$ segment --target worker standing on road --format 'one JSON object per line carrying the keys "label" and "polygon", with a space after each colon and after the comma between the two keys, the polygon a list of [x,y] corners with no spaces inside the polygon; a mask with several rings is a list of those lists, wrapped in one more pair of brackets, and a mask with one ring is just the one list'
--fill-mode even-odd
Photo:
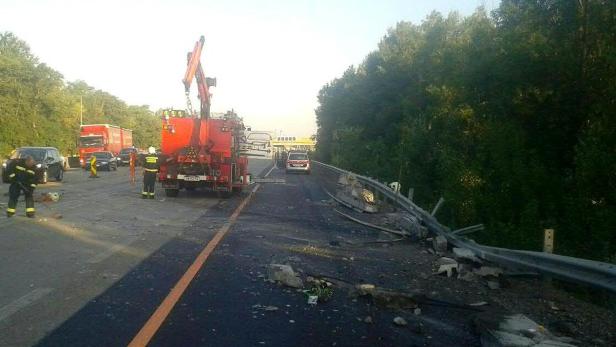
{"label": "worker standing on road", "polygon": [[96,158],[93,154],[90,159],[90,178],[97,178],[96,160]]}
{"label": "worker standing on road", "polygon": [[135,183],[135,166],[136,156],[135,151],[131,151],[129,155],[129,161],[130,175],[130,179],[131,185],[134,185]]}
{"label": "worker standing on road", "polygon": [[157,155],[154,147],[149,147],[148,151],[148,155],[145,157],[145,161],[143,165],[144,169],[144,185],[142,194],[142,198],[145,199],[149,197],[150,199],[154,199],[154,195],[156,178],[159,168],[159,159]]}
{"label": "worker standing on road", "polygon": [[10,184],[9,193],[9,201],[7,211],[7,217],[12,217],[16,212],[16,206],[19,197],[22,191],[25,195],[26,207],[26,216],[34,219],[35,213],[33,194],[35,187],[36,189],[35,162],[31,156],[28,156],[24,159],[18,159],[11,162],[7,168],[6,175],[7,173]]}

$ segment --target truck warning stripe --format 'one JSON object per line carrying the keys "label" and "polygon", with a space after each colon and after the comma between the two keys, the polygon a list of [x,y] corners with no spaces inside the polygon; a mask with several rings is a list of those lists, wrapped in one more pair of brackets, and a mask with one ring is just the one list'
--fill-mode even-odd
{"label": "truck warning stripe", "polygon": [[203,266],[208,258],[236,221],[239,215],[255,193],[259,188],[261,184],[257,184],[250,193],[235,210],[229,219],[218,231],[197,257],[180,279],[171,290],[167,296],[161,303],[145,324],[128,345],[130,347],[139,347],[146,346],[151,340],[159,329],[196,275]]}

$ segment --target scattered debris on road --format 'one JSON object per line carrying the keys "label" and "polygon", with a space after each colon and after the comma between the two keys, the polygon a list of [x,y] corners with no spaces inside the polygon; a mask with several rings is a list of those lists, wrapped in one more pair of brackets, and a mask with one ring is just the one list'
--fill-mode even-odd
{"label": "scattered debris on road", "polygon": [[487,346],[542,346],[565,347],[571,347],[575,346],[576,340],[569,338],[556,336],[549,331],[543,326],[538,324],[523,314],[503,315],[486,312],[477,316],[474,323],[477,330],[481,336],[482,345]]}
{"label": "scattered debris on road", "polygon": [[436,264],[438,268],[435,274],[439,275],[444,273],[448,276],[446,277],[451,277],[454,273],[458,271],[458,263],[456,260],[449,258],[445,257],[441,257],[441,258],[437,260]]}
{"label": "scattered debris on road", "polygon": [[447,244],[448,246],[447,240],[444,236],[438,235],[432,239],[433,245],[433,249],[438,253],[443,253],[447,251]]}
{"label": "scattered debris on road", "polygon": [[296,272],[295,273],[292,267],[288,265],[278,264],[269,264],[269,279],[273,281],[279,282],[287,286],[294,288],[303,288],[303,282]]}
{"label": "scattered debris on road", "polygon": [[308,295],[308,297],[307,304],[312,305],[316,305],[318,301],[318,296],[316,295]]}
{"label": "scattered debris on road", "polygon": [[399,316],[393,319],[393,323],[399,326],[404,326],[408,325],[407,321],[403,318]]}
{"label": "scattered debris on road", "polygon": [[469,306],[473,306],[476,307],[488,305],[488,302],[484,301],[480,301],[478,302],[470,303]]}
{"label": "scattered debris on road", "polygon": [[61,194],[56,192],[47,192],[45,193],[41,193],[41,195],[34,200],[37,202],[57,202],[61,199]]}
{"label": "scattered debris on road", "polygon": [[308,304],[315,304],[318,302],[326,302],[330,300],[333,294],[333,284],[328,281],[320,279],[315,279],[311,277],[310,280],[311,288],[303,292],[308,296]]}
{"label": "scattered debris on road", "polygon": [[255,309],[266,311],[277,311],[280,309],[276,306],[272,306],[272,305],[265,306],[258,304],[254,305],[253,304],[252,308]]}

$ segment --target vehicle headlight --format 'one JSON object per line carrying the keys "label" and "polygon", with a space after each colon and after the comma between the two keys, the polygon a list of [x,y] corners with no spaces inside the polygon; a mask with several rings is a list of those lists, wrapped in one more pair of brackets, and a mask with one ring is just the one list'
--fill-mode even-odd
{"label": "vehicle headlight", "polygon": [[36,164],[36,168],[41,168],[42,166],[40,163],[38,164]]}

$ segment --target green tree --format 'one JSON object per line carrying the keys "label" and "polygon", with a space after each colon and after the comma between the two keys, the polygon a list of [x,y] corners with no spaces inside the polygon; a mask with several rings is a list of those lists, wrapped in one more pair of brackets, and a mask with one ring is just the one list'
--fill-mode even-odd
{"label": "green tree", "polygon": [[443,195],[448,202],[438,215],[441,220],[454,228],[481,222],[489,226],[487,231],[476,236],[480,241],[511,247],[539,249],[543,227],[557,228],[557,252],[600,259],[616,259],[616,238],[612,231],[616,225],[615,135],[616,123],[616,3],[602,0],[560,1],[503,0],[490,17],[481,7],[466,19],[455,13],[444,16],[435,12],[418,25],[406,22],[397,23],[358,67],[352,67],[322,88],[318,96],[317,121],[317,157],[336,165],[386,181],[401,181],[404,187],[414,187],[416,200],[428,209]]}

